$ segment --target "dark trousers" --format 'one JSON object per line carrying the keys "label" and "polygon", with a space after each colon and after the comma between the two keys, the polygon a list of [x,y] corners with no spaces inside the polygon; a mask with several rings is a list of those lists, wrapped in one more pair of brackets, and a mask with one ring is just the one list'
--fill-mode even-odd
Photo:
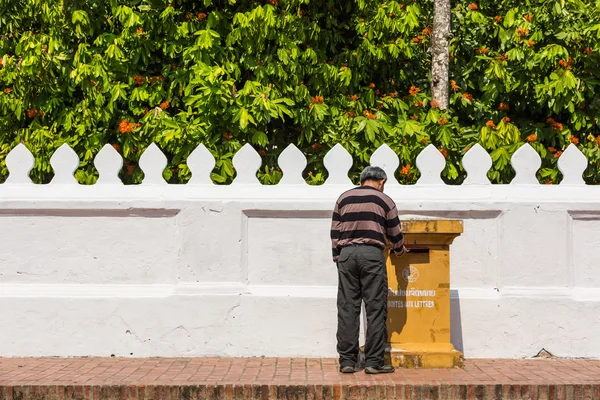
{"label": "dark trousers", "polygon": [[378,367],[384,365],[384,356],[387,339],[387,294],[388,288],[387,275],[383,250],[372,246],[350,246],[342,249],[337,265],[339,281],[337,302],[338,312],[337,349],[341,366],[354,366],[357,362],[359,351],[359,338],[361,299],[366,303],[367,327],[365,349],[366,367]]}

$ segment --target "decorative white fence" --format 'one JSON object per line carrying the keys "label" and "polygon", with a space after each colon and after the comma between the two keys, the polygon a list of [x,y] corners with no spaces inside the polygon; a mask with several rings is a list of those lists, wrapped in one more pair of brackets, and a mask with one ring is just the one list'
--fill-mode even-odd
{"label": "decorative white fence", "polygon": [[[538,184],[536,173],[541,165],[541,157],[528,143],[515,152],[510,161],[516,173],[511,184]],[[463,159],[463,165],[468,176],[463,184],[491,184],[486,175],[492,165],[492,158],[478,143],[466,153]],[[416,162],[421,175],[417,184],[444,184],[441,174],[446,164],[445,158],[433,145],[429,145],[418,156]],[[234,184],[259,184],[256,174],[262,163],[261,157],[251,145],[246,144],[234,155],[233,164],[237,173]],[[7,155],[6,163],[10,173],[6,184],[19,184],[32,183],[29,174],[34,165],[34,157],[24,144],[20,144]],[[564,177],[562,184],[571,185],[585,184],[582,175],[587,166],[587,159],[575,145],[571,144],[559,158],[558,167]],[[306,156],[295,146],[291,143],[280,155],[278,162],[283,172],[283,177],[280,184],[305,184],[302,174],[307,165]],[[348,173],[353,164],[352,156],[339,144],[331,149],[324,158],[324,164],[329,174],[328,184],[351,184]],[[52,156],[50,162],[55,174],[51,183],[58,184],[77,183],[74,177],[74,171],[80,166],[77,154],[65,143]],[[118,174],[123,165],[123,159],[111,145],[106,144],[96,156],[94,164],[99,173],[98,184],[121,184]],[[167,165],[167,158],[156,145],[152,144],[141,156],[139,163],[145,175],[142,184],[166,184],[162,174]],[[215,166],[214,156],[201,143],[188,157],[187,163],[193,177],[188,184],[211,184],[210,175]],[[392,184],[398,184],[394,176],[400,162],[398,157],[389,146],[384,144],[375,151],[371,158],[371,164],[381,166],[386,170]]]}
{"label": "decorative white fence", "polygon": [[[35,160],[25,146],[19,145],[7,156],[8,180],[0,186],[0,218],[3,234],[0,243],[0,356],[190,356],[213,355],[244,356],[335,356],[336,296],[337,275],[330,253],[329,230],[331,211],[339,194],[353,185],[347,175],[354,161],[341,145],[335,146],[324,158],[329,177],[323,186],[309,186],[302,177],[307,158],[291,145],[278,158],[284,176],[278,185],[261,185],[256,176],[262,160],[251,146],[244,146],[233,159],[236,175],[232,185],[213,185],[210,176],[216,161],[202,145],[187,160],[193,179],[186,185],[167,185],[161,175],[168,162],[156,145],[149,146],[139,161],[145,176],[141,185],[123,185],[118,176],[123,160],[111,146],[105,146],[94,161],[100,177],[96,185],[79,185],[73,175],[79,164],[77,155],[65,144],[50,159],[55,175],[49,185],[34,185],[28,177]],[[585,185],[582,176],[588,160],[572,145],[558,159],[563,178],[560,185],[540,185],[535,175],[542,162],[530,145],[524,145],[511,158],[516,175],[510,185],[491,185],[486,175],[491,165],[490,155],[476,145],[462,159],[468,175],[463,185],[445,185],[440,177],[446,159],[431,145],[416,160],[421,175],[417,185],[401,185],[392,177],[399,166],[398,156],[385,144],[372,155],[370,163],[384,167],[391,179],[385,190],[397,203],[402,219],[447,218],[464,220],[464,232],[451,247],[452,339],[467,357],[529,357],[543,348],[560,357],[600,357],[600,224],[600,186]]]}

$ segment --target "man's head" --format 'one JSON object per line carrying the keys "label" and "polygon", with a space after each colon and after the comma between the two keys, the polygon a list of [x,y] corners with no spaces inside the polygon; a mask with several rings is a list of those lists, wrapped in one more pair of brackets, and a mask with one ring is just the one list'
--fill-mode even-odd
{"label": "man's head", "polygon": [[361,186],[368,186],[373,187],[380,191],[383,191],[385,183],[387,180],[387,176],[385,172],[382,168],[374,166],[367,166],[362,172],[360,176],[360,182]]}

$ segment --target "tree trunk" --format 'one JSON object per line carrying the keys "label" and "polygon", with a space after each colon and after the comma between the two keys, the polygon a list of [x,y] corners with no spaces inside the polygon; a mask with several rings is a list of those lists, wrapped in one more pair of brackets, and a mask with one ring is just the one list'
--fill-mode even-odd
{"label": "tree trunk", "polygon": [[434,11],[433,28],[431,44],[432,64],[431,78],[432,80],[432,99],[438,102],[441,109],[447,109],[449,101],[449,74],[448,70],[449,60],[449,43],[451,36],[451,0],[434,0]]}

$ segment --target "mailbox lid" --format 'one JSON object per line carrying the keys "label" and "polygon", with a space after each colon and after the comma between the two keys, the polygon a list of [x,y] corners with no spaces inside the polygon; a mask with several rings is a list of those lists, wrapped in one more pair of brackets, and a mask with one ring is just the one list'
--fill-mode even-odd
{"label": "mailbox lid", "polygon": [[407,246],[416,245],[448,245],[452,243],[454,239],[464,231],[463,225],[463,221],[457,220],[406,220],[402,222],[402,228],[405,238],[405,243]]}

